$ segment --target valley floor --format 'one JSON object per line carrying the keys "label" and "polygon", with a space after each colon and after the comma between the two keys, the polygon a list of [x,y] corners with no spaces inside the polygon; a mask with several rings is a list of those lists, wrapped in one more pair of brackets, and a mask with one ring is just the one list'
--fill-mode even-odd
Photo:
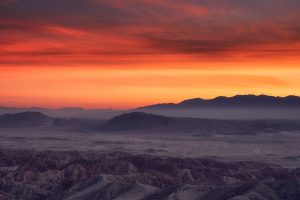
{"label": "valley floor", "polygon": [[143,154],[162,155],[180,157],[192,157],[190,158],[204,157],[217,159],[225,161],[261,161],[269,163],[278,164],[285,167],[300,167],[300,132],[289,132],[274,134],[268,134],[246,135],[241,136],[235,135],[213,135],[209,136],[190,134],[147,132],[124,132],[96,133],[68,132],[61,130],[31,129],[0,129],[0,148],[47,150],[52,150],[67,151],[71,150],[86,151],[90,150],[103,153],[118,151],[126,152],[134,154]]}

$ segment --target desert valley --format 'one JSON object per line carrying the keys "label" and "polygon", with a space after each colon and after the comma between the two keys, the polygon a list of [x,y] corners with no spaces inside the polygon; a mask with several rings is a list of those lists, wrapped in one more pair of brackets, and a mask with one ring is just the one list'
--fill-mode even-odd
{"label": "desert valley", "polygon": [[0,0],[0,200],[300,200],[300,0]]}
{"label": "desert valley", "polygon": [[[201,113],[202,105],[188,105],[189,109],[193,109],[194,113],[184,117],[170,116],[170,113],[180,113],[187,115],[184,108],[172,108],[177,110],[158,108],[156,112],[165,112],[165,116],[151,113],[153,109],[140,108],[127,111],[109,111],[117,115],[108,119],[98,114],[97,118],[86,118],[70,116],[61,117],[48,115],[29,109],[10,114],[4,114],[0,116],[0,142],[1,152],[0,156],[1,194],[1,199],[28,199],[32,200],[47,199],[85,200],[96,199],[216,199],[250,199],[288,199],[295,200],[299,198],[300,134],[300,119],[291,110],[289,115],[288,109],[294,110],[299,108],[299,100],[293,105],[286,106],[281,102],[288,101],[287,98],[267,97],[269,101],[276,100],[279,105],[280,109],[286,109],[286,115],[281,118],[272,116],[261,118],[257,117],[258,113],[252,116],[248,113],[248,118],[230,115],[226,118],[205,119],[192,117],[196,112]],[[268,108],[262,100],[267,96],[239,96],[226,99],[224,103],[204,107],[207,113],[210,108],[212,113],[226,109],[226,114],[232,109],[232,113],[251,107],[257,109],[275,109],[268,101]],[[252,101],[251,105],[244,105],[248,98],[255,98],[259,103]],[[239,102],[236,106],[230,102]]]}

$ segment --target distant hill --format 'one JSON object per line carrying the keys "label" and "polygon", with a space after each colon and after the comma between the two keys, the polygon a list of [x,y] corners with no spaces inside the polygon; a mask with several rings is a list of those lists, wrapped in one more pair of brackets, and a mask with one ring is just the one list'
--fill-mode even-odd
{"label": "distant hill", "polygon": [[39,112],[22,112],[24,113],[9,114],[5,114],[0,116],[0,127],[15,127],[13,128],[20,127],[36,127],[47,126],[51,124],[53,120],[54,119],[50,117]]}
{"label": "distant hill", "polygon": [[51,117],[40,112],[23,112],[19,113],[7,114],[0,115],[0,128],[37,128],[41,127],[54,128],[64,128],[74,130],[80,130],[84,131],[95,130],[99,129],[100,126],[102,126],[103,122],[102,120],[94,119],[72,118],[57,118]]}
{"label": "distant hill", "polygon": [[138,108],[139,109],[161,109],[184,108],[199,108],[218,107],[216,108],[225,107],[240,107],[244,108],[251,107],[263,107],[261,108],[274,107],[276,108],[281,107],[300,107],[300,97],[296,96],[278,97],[263,95],[255,96],[257,95],[237,95],[232,97],[228,97],[220,96],[213,99],[207,99],[197,98],[185,100],[177,104],[173,103],[159,104],[151,105]]}
{"label": "distant hill", "polygon": [[108,121],[101,127],[101,131],[155,131],[156,133],[165,132],[170,132],[174,133],[178,132],[183,133],[215,134],[237,134],[244,135],[262,133],[276,133],[282,131],[300,131],[300,121],[294,120],[224,120],[210,119],[188,118],[179,118],[169,117],[146,113],[136,112],[131,112],[133,113],[128,113],[117,116]]}
{"label": "distant hill", "polygon": [[28,112],[39,112],[54,118],[82,118],[103,120],[110,119],[115,116],[128,112],[142,112],[160,115],[175,117],[201,118],[218,119],[296,119],[300,119],[300,97],[294,96],[278,97],[263,95],[255,96],[257,95],[238,95],[231,97],[217,97],[213,99],[204,99],[198,98],[190,99],[177,103],[167,103],[157,104],[126,110],[100,109],[86,109],[73,107],[69,107],[56,109],[52,109],[36,107],[25,108],[3,107],[0,106],[0,114]]}
{"label": "distant hill", "polygon": [[237,134],[241,135],[245,135],[261,133],[277,133],[283,131],[300,131],[300,120],[225,120],[211,119],[189,118],[181,118],[169,117],[147,113],[137,112],[125,113],[107,120],[75,118],[54,118],[39,112],[25,112],[21,113],[0,115],[0,128],[56,128],[73,131],[103,131],[107,132],[114,131],[151,131],[157,134],[164,132],[179,133],[190,133],[202,135],[224,134],[233,135]]}
{"label": "distant hill", "polygon": [[1,107],[0,105],[0,115],[2,114],[11,113],[32,112],[40,112],[52,117],[65,118],[80,118],[101,119],[108,119],[125,112],[121,110],[105,109],[86,109],[73,107],[69,107],[56,109],[52,109],[36,107],[23,108],[7,107]]}
{"label": "distant hill", "polygon": [[134,112],[130,113],[126,113],[119,116],[114,117],[105,123],[103,127],[102,126],[102,130],[115,131],[140,130],[151,129],[161,127],[165,127],[171,125],[174,121],[174,119],[163,116],[138,112]]}

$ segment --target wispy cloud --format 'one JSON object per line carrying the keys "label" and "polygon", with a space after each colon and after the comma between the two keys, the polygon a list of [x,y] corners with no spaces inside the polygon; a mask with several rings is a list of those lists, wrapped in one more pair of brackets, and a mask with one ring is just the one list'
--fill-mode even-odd
{"label": "wispy cloud", "polygon": [[0,0],[0,6],[3,5],[11,4],[22,0]]}

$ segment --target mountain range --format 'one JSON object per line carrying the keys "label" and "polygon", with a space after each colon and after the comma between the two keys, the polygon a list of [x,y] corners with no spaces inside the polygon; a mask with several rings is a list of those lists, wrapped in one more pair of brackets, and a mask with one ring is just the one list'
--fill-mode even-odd
{"label": "mountain range", "polygon": [[40,112],[55,118],[78,118],[101,119],[109,119],[111,118],[127,112],[142,112],[173,117],[218,119],[296,119],[300,119],[300,97],[296,96],[278,97],[263,95],[255,96],[257,95],[239,95],[231,97],[217,97],[213,99],[204,99],[200,98],[188,99],[178,103],[164,103],[144,106],[127,110],[99,109],[68,108],[52,109],[36,107],[28,108],[0,107],[0,114],[28,112]]}
{"label": "mountain range", "polygon": [[189,118],[177,118],[139,112],[132,112],[119,115],[107,120],[76,118],[54,118],[38,112],[22,112],[24,113],[6,114],[0,116],[0,128],[52,128],[84,132],[89,131],[104,132],[127,131],[151,132],[164,133],[189,133],[211,135],[217,134],[242,135],[249,135],[261,133],[275,133],[287,131],[300,131],[300,120],[225,120],[211,119]]}
{"label": "mountain range", "polygon": [[150,105],[134,109],[134,111],[143,112],[174,117],[202,118],[217,119],[244,119],[248,120],[259,119],[293,119],[300,120],[300,97],[296,96],[277,97],[264,95],[238,95],[231,97],[217,97],[213,99],[204,99],[198,98],[190,99],[177,103],[166,103]]}
{"label": "mountain range", "polygon": [[273,96],[261,95],[258,96],[254,95],[235,95],[237,96],[230,97],[220,96],[212,99],[208,99],[196,98],[185,100],[179,103],[169,103],[157,104],[141,107],[137,109],[161,109],[184,108],[190,108],[217,107],[239,107],[243,108],[252,107],[260,107],[264,108],[273,107],[300,107],[300,97],[296,96],[277,97]]}

